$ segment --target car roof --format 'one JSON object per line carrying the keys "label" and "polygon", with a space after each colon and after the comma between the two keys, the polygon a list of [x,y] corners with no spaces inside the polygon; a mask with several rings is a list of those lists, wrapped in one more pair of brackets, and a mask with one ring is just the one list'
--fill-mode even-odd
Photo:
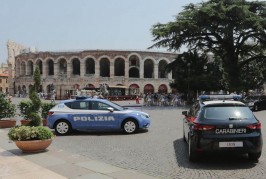
{"label": "car roof", "polygon": [[105,102],[109,100],[105,99],[97,98],[85,97],[79,97],[75,99],[72,99],[60,101],[60,103],[64,103],[78,101],[101,101]]}
{"label": "car roof", "polygon": [[216,105],[226,105],[230,104],[235,105],[241,105],[246,106],[245,104],[239,101],[229,100],[216,100],[212,101],[205,101],[201,103],[205,106],[214,105],[218,104]]}

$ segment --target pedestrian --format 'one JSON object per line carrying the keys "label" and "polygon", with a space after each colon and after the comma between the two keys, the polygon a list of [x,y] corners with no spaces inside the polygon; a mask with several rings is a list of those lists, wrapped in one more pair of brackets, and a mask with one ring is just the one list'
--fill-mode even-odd
{"label": "pedestrian", "polygon": [[138,94],[136,97],[136,104],[140,104],[140,100]]}

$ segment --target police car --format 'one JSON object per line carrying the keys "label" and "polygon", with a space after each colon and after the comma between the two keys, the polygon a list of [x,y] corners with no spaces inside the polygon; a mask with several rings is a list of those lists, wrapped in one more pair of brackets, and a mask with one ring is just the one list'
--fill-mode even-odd
{"label": "police car", "polygon": [[226,152],[247,153],[251,160],[256,161],[260,158],[262,149],[263,141],[262,142],[261,123],[254,115],[247,105],[237,100],[240,96],[218,96],[200,96],[199,100],[191,107],[189,111],[183,111],[182,114],[184,115],[183,124],[183,138],[188,144],[189,161],[195,161],[200,157],[202,153],[217,152]]}
{"label": "police car", "polygon": [[135,110],[130,110],[120,106],[105,99],[97,99],[82,97],[78,97],[75,99],[62,101],[50,110],[47,118],[48,122],[48,127],[55,130],[58,135],[64,135],[68,134],[73,130],[82,130],[80,131],[95,130],[97,131],[102,130],[121,130],[128,134],[134,133],[139,129],[148,129],[150,126],[150,115],[144,112]]}

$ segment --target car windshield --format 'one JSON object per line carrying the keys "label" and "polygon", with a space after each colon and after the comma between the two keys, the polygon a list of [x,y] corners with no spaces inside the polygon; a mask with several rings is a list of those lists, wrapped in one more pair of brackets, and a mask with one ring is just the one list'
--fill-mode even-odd
{"label": "car windshield", "polygon": [[244,106],[211,106],[209,107],[205,107],[203,110],[203,114],[205,119],[226,120],[242,119],[253,118],[253,114],[248,107]]}

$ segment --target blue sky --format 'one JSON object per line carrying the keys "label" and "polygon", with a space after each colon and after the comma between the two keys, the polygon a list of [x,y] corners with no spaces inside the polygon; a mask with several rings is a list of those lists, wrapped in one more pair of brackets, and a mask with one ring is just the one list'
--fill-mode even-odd
{"label": "blue sky", "polygon": [[[0,0],[0,63],[6,63],[7,57],[7,51],[6,42],[9,40],[31,47],[35,47],[40,51],[50,51],[96,49],[111,49],[134,50],[145,50],[153,44],[151,32],[151,26],[159,22],[166,23],[174,20],[175,15],[182,11],[184,5],[191,3],[199,3],[203,0]],[[155,51],[165,51],[165,49],[152,49]]]}

